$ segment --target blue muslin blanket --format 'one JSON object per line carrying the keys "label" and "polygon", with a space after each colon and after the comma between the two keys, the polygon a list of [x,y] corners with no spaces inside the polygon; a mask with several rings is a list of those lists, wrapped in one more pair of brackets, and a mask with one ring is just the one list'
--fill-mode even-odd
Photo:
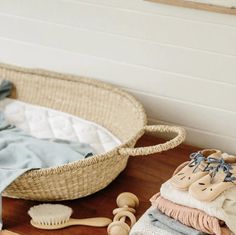
{"label": "blue muslin blanket", "polygon": [[[6,187],[14,181],[18,177],[27,171],[40,168],[54,167],[62,165],[82,159],[95,154],[95,152],[90,145],[76,142],[72,142],[64,140],[54,139],[40,139],[30,136],[20,129],[10,124],[6,121],[2,112],[0,112],[0,193],[2,193]],[[3,99],[10,94],[12,85],[9,81],[3,80],[0,85],[0,100]],[[0,217],[1,219],[1,212],[2,208],[0,196]],[[0,220],[0,231],[2,227],[2,221]]]}
{"label": "blue muslin blanket", "polygon": [[166,231],[173,235],[207,235],[206,233],[199,231],[191,227],[187,226],[172,218],[166,215],[159,210],[160,209],[155,208],[148,213],[151,223],[152,224],[157,227]]}

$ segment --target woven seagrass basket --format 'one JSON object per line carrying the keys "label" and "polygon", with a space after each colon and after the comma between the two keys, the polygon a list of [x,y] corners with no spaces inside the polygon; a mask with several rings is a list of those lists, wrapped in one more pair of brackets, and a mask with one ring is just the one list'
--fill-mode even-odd
{"label": "woven seagrass basket", "polygon": [[[179,127],[160,125],[156,125],[148,126],[145,112],[141,104],[130,95],[108,84],[85,78],[41,70],[20,68],[15,66],[0,64],[0,77],[6,79],[10,80],[14,83],[15,89],[11,97],[26,102],[47,107],[68,113],[97,123],[105,127],[122,141],[121,145],[111,151],[89,158],[58,167],[30,171],[26,173],[13,182],[3,193],[4,196],[27,199],[49,201],[75,199],[92,194],[102,189],[112,182],[126,166],[129,156],[146,155],[163,151],[173,148],[180,144],[185,139],[185,133],[183,129]],[[163,144],[147,147],[134,148],[135,142],[146,132],[150,133],[161,132],[173,132],[177,134],[175,138]]]}

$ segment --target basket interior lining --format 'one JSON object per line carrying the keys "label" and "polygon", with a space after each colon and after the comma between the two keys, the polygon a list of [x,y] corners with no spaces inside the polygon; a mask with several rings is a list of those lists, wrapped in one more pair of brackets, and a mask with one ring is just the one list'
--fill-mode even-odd
{"label": "basket interior lining", "polygon": [[109,132],[108,130],[93,122],[87,121],[76,116],[72,115],[62,112],[36,105],[32,105],[18,100],[6,98],[0,102],[0,109],[3,113],[8,123],[12,124],[21,129],[26,133],[37,138],[42,139],[60,139],[77,142],[89,144],[94,150],[97,154],[101,154],[110,151],[121,144],[121,141]]}

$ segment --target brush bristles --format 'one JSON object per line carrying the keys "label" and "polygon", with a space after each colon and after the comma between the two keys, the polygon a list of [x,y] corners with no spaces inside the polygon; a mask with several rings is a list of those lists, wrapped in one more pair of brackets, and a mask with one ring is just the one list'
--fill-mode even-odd
{"label": "brush bristles", "polygon": [[32,219],[34,223],[44,225],[57,225],[65,223],[69,220],[72,213],[72,209],[69,207],[59,204],[42,204],[37,206],[31,207],[28,213]]}

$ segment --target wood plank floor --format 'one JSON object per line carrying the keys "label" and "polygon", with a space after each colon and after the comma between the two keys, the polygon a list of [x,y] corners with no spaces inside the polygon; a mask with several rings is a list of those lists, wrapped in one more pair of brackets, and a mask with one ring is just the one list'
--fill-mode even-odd
{"label": "wood plank floor", "polygon": [[[154,194],[158,192],[162,183],[169,178],[176,167],[182,162],[187,160],[190,153],[198,149],[194,147],[185,145],[181,145],[173,150],[148,156],[130,157],[127,167],[119,176],[116,180],[103,190],[93,195],[81,199],[70,201],[65,201],[61,203],[72,207],[74,211],[73,216],[75,218],[82,218],[89,217],[104,216],[112,218],[112,211],[116,206],[116,198],[121,192],[128,191],[137,195],[140,200],[140,205],[137,211],[136,216],[139,218],[150,205],[149,198]],[[30,219],[27,212],[30,207],[39,203],[30,201],[5,198],[3,200],[3,211],[4,229],[24,235],[48,235],[52,234],[63,235],[76,235],[80,234],[85,235],[90,235],[94,234],[99,235],[106,235],[106,228],[94,228],[82,226],[76,226],[64,229],[53,231],[39,230],[32,227],[29,223]],[[137,144],[137,146],[147,146],[162,142],[160,139],[145,135]]]}

